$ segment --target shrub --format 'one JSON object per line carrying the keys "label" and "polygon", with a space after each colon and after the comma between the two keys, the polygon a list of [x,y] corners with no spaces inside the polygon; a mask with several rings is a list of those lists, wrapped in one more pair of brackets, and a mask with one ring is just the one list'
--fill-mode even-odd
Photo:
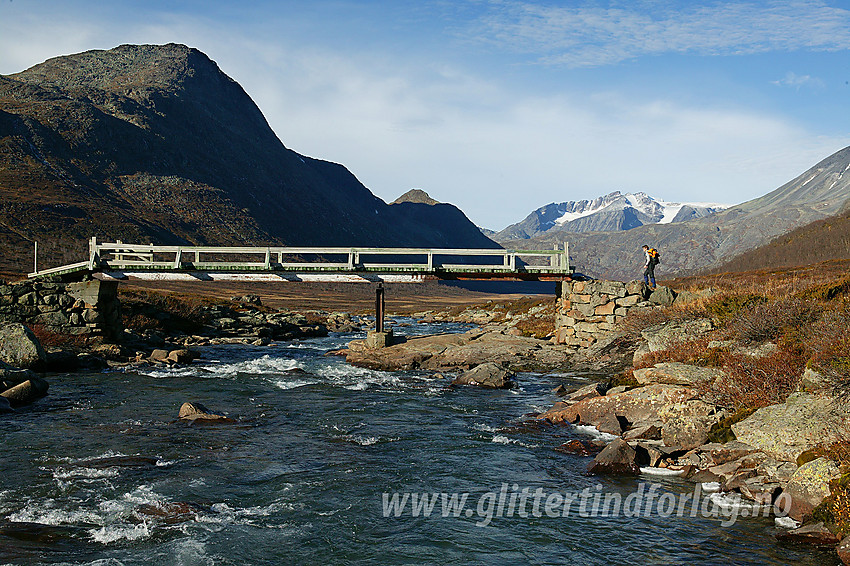
{"label": "shrub", "polygon": [[738,409],[749,409],[762,407],[783,402],[787,399],[788,395],[795,391],[800,381],[806,360],[801,351],[780,348],[776,353],[763,357],[753,357],[741,354],[727,354],[723,369],[729,374],[728,378],[715,383],[710,392],[715,402],[723,406]]}
{"label": "shrub", "polygon": [[77,349],[85,348],[88,344],[88,338],[82,335],[75,335],[56,332],[41,324],[30,324],[29,327],[43,347],[61,347]]}
{"label": "shrub", "polygon": [[757,294],[733,294],[710,299],[705,306],[706,311],[719,326],[725,326],[732,320],[739,316],[740,313],[754,309],[757,306],[767,302],[768,299],[765,296]]}
{"label": "shrub", "polygon": [[850,336],[847,331],[850,326],[850,309],[845,302],[839,309],[829,310],[810,329],[806,346],[809,350],[811,358],[809,364],[813,369],[825,375],[828,381],[832,383],[838,395],[842,397],[850,397]]}
{"label": "shrub", "polygon": [[776,339],[788,333],[797,332],[802,328],[811,324],[817,320],[820,310],[814,301],[795,298],[787,298],[766,302],[757,302],[750,308],[739,310],[736,317],[728,321],[727,327],[733,337],[744,343],[755,344]]}

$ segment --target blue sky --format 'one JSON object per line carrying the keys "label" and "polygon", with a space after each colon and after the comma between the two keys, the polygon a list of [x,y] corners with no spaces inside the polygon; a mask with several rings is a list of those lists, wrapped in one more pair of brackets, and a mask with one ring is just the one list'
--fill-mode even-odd
{"label": "blue sky", "polygon": [[737,2],[455,0],[390,1],[314,0],[307,2],[174,2],[114,0],[108,4],[74,1],[0,0],[0,74],[14,73],[54,56],[130,43],[184,43],[204,51],[254,99],[284,144],[297,152],[344,164],[376,194],[388,202],[411,188],[422,188],[439,200],[459,205],[476,224],[499,229],[549,202],[593,198],[614,190],[639,191],[670,201],[737,203],[768,193],[850,142],[850,2],[807,0],[784,2]]}

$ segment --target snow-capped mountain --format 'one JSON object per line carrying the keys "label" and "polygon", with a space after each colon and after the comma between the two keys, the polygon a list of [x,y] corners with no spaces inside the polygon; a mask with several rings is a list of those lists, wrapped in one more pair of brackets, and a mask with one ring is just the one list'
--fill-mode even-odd
{"label": "snow-capped mountain", "polygon": [[704,217],[727,208],[728,205],[713,203],[681,203],[660,201],[642,192],[622,194],[619,190],[592,200],[571,201],[560,203],[551,203],[532,212],[523,221],[509,226],[495,235],[496,240],[528,239],[550,230],[573,232],[619,231],[627,230],[647,224],[664,224]]}

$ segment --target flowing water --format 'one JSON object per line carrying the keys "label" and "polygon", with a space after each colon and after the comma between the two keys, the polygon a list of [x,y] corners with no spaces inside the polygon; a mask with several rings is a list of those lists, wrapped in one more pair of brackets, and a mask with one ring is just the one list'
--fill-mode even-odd
{"label": "flowing water", "polygon": [[[613,478],[582,475],[589,459],[553,450],[573,438],[591,439],[596,432],[583,428],[542,426],[523,416],[549,407],[555,399],[550,390],[559,384],[580,385],[587,380],[580,375],[519,374],[519,388],[507,391],[448,387],[449,380],[426,372],[381,372],[355,368],[324,354],[350,341],[350,334],[263,347],[234,346],[207,348],[201,361],[186,368],[52,376],[49,396],[14,414],[0,417],[2,468],[0,475],[0,563],[129,565],[260,564],[838,564],[833,553],[777,544],[773,518],[745,518],[730,525],[719,518],[664,513],[595,515],[574,507],[567,516],[555,505],[560,494],[585,492],[626,498],[643,485],[671,498],[692,492],[694,485],[675,478]],[[227,413],[236,423],[190,425],[174,421],[181,403],[193,400]],[[461,331],[461,326],[411,325],[400,332]],[[519,501],[523,490],[552,498],[553,507],[544,512],[546,499]],[[412,493],[419,501],[414,513]]]}

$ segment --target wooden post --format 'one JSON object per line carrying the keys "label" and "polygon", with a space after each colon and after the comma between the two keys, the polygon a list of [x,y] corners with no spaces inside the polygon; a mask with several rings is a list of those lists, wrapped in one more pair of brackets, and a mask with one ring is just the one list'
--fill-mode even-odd
{"label": "wooden post", "polygon": [[34,240],[34,270],[33,268],[34,273],[38,273],[38,242]]}
{"label": "wooden post", "polygon": [[384,310],[385,306],[384,295],[384,290],[383,283],[379,283],[376,289],[376,328],[376,332],[384,332]]}

